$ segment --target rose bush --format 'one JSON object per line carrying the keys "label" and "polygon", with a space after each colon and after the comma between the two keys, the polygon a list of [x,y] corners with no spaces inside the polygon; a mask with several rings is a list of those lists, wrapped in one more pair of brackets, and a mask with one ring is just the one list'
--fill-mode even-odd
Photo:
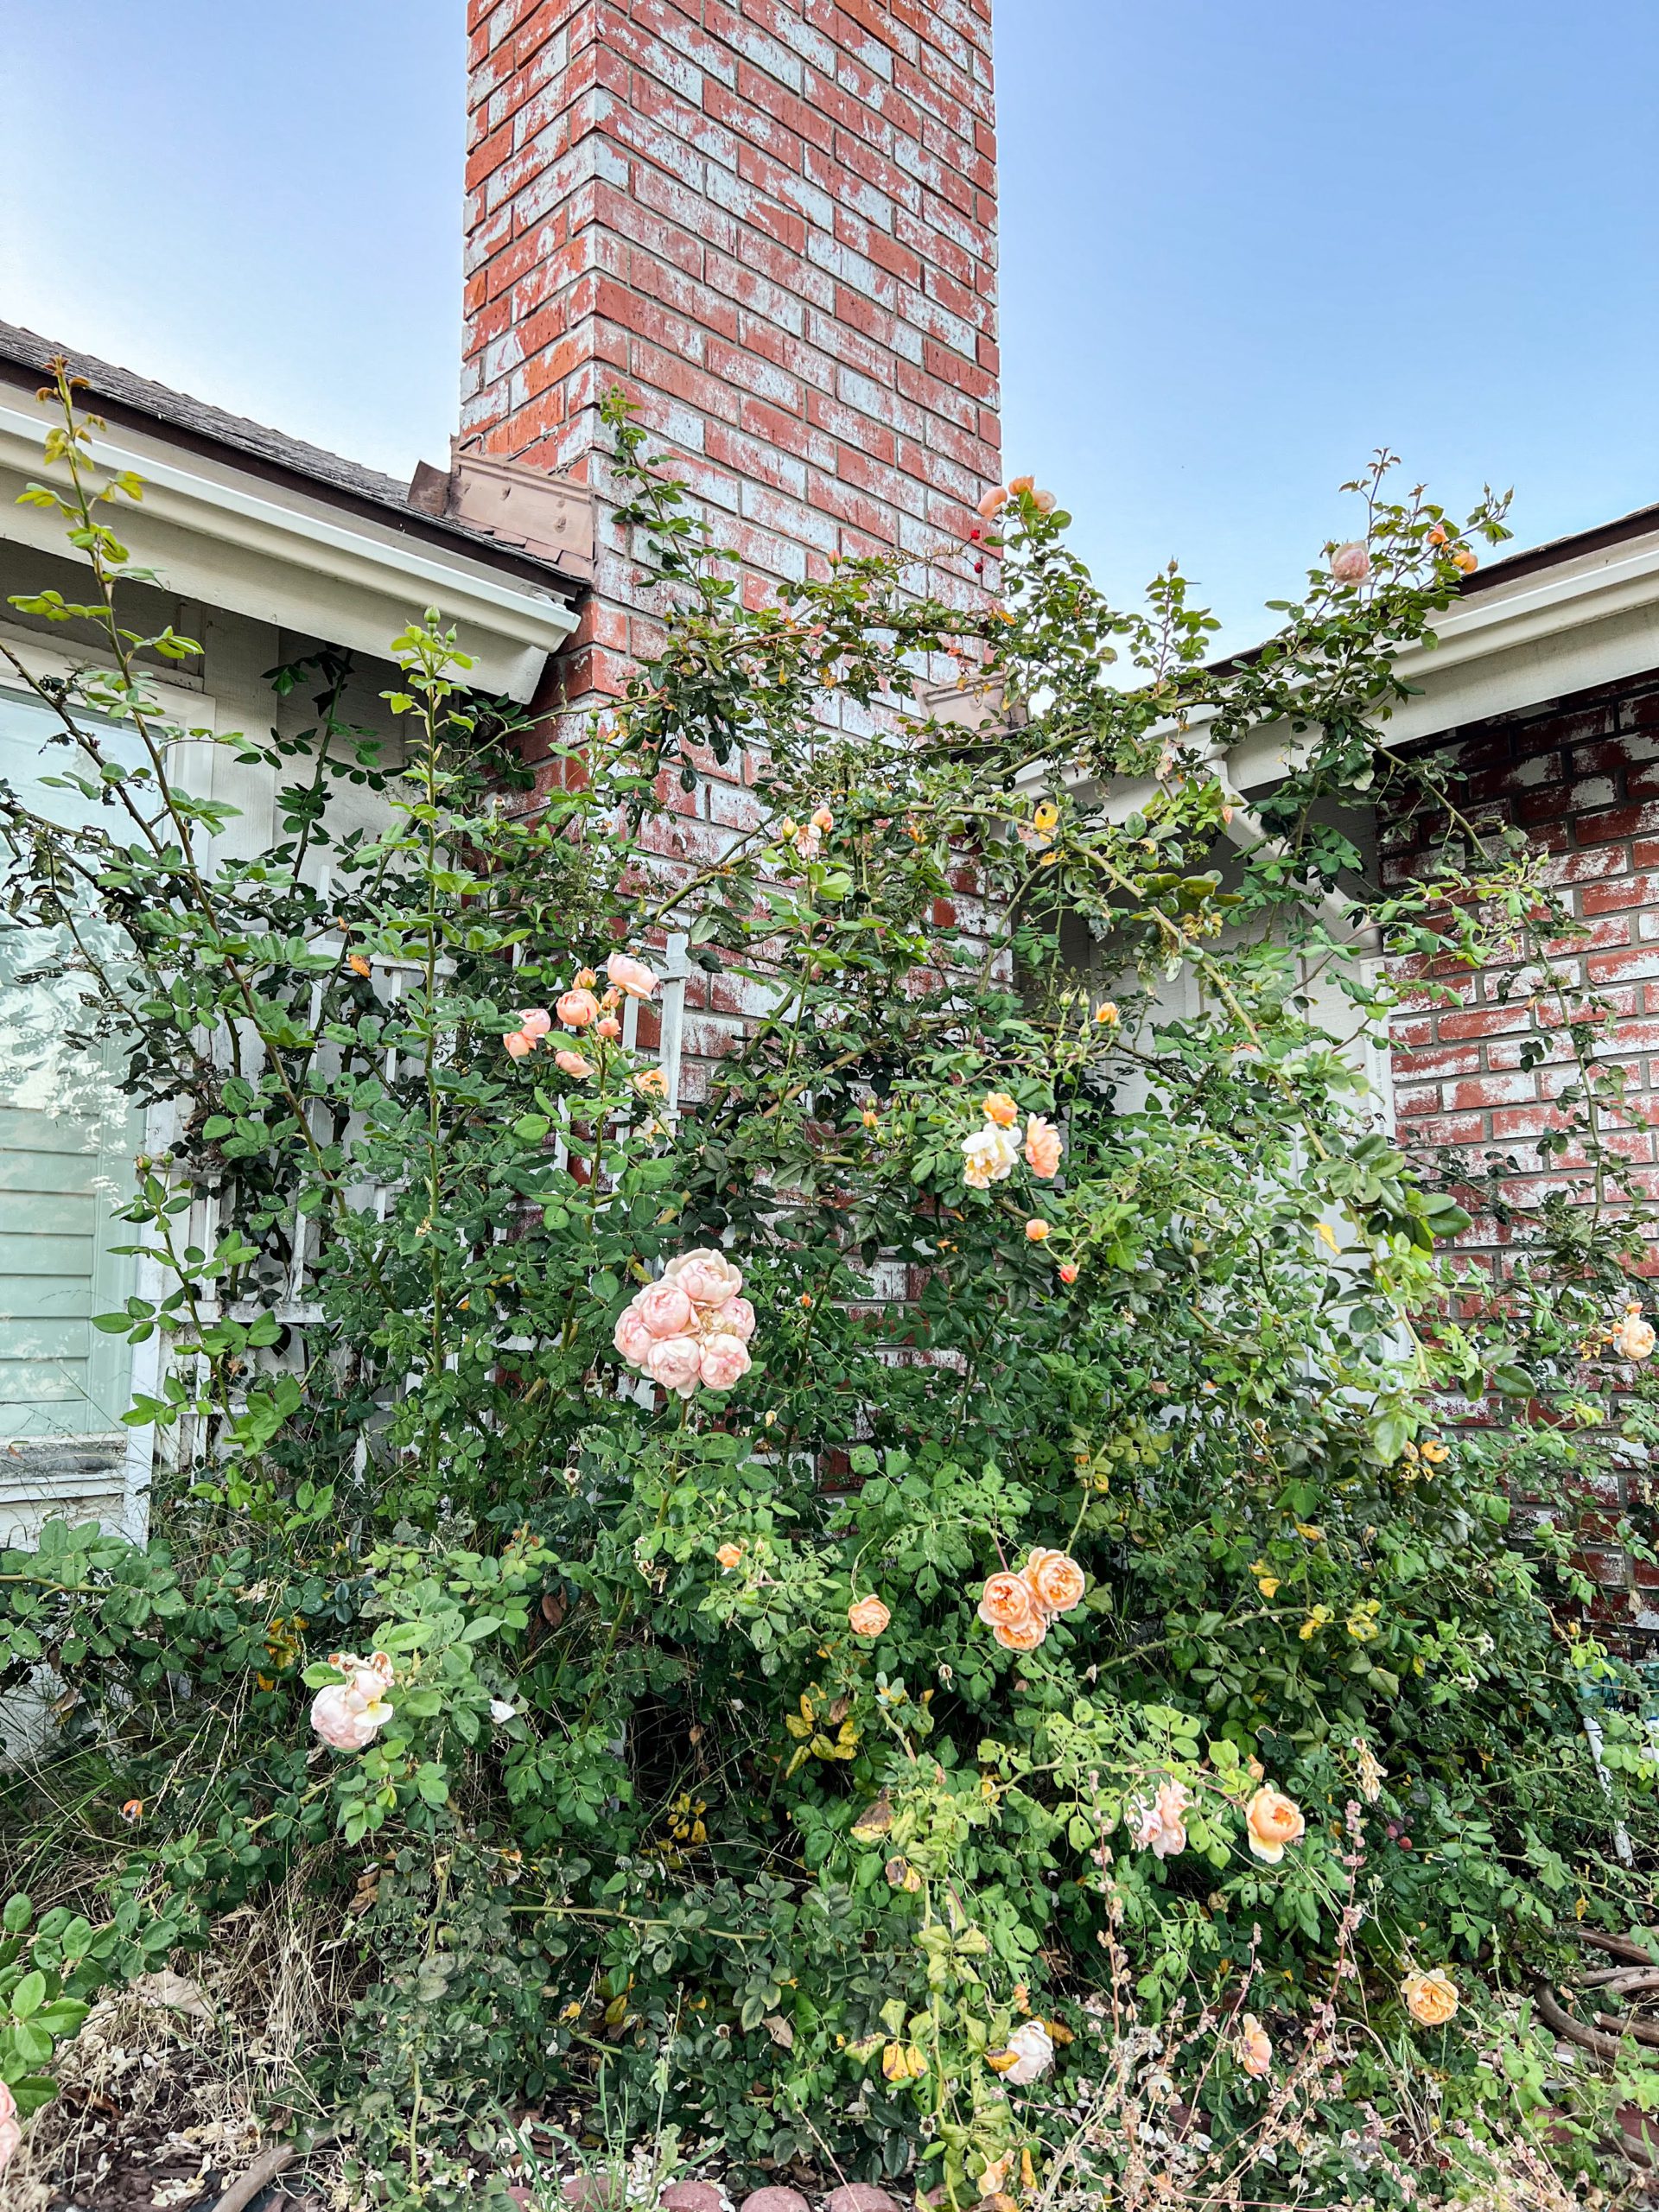
{"label": "rose bush", "polygon": [[[648,2109],[748,2171],[824,2160],[974,2198],[1038,2188],[1087,2066],[1131,2048],[1123,2008],[1205,2053],[1191,2090],[1214,2142],[1247,2144],[1278,2051],[1307,2031],[1310,2126],[1266,2188],[1361,2190],[1371,2110],[1408,2139],[1424,2103],[1414,2033],[1475,2142],[1514,2121],[1421,1956],[1444,1957],[1488,2025],[1562,1922],[1622,1925],[1645,1908],[1652,1823],[1639,1732],[1609,1713],[1599,1774],[1580,1726],[1580,1683],[1618,1670],[1582,1623],[1573,1500],[1631,1426],[1608,1353],[1634,1360],[1629,1220],[1609,1219],[1484,1309],[1438,1245],[1469,1217],[1414,1174],[1370,1112],[1351,1053],[1309,1010],[1310,969],[1339,980],[1357,1024],[1386,1019],[1394,992],[1349,957],[1375,925],[1403,959],[1540,948],[1562,926],[1524,852],[1479,848],[1411,895],[1371,893],[1345,822],[1419,774],[1387,746],[1394,658],[1449,601],[1470,537],[1503,534],[1490,501],[1463,528],[1371,474],[1364,537],[1321,562],[1262,654],[1209,669],[1210,624],[1171,571],[1139,615],[1106,607],[1065,547],[1064,512],[1019,479],[981,512],[1000,582],[932,600],[871,560],[749,604],[617,411],[628,526],[660,569],[668,623],[661,656],[531,799],[509,715],[465,692],[466,664],[431,621],[400,639],[397,757],[346,725],[342,664],[322,656],[308,770],[372,778],[386,828],[334,851],[326,900],[302,866],[327,814],[289,798],[292,830],[255,870],[213,855],[221,812],[181,785],[138,653],[113,607],[126,569],[76,417],[55,435],[52,490],[93,570],[85,606],[30,601],[43,620],[90,622],[103,653],[58,690],[64,771],[101,804],[89,830],[0,797],[19,914],[64,931],[67,881],[122,935],[123,961],[88,964],[66,938],[89,1038],[122,1040],[135,1100],[168,1103],[175,1135],[141,1163],[127,1217],[166,1285],[101,1325],[170,1344],[165,1382],[132,1410],[166,1446],[148,1547],[60,1528],[0,1568],[0,1644],[13,1682],[48,1664],[66,1690],[41,1787],[13,1783],[16,1858],[46,1866],[66,1834],[52,1762],[75,1761],[104,1874],[165,1949],[299,1872],[360,1963],[352,2011],[313,2063],[372,2193],[469,2202],[491,2115],[536,2101],[597,2133]],[[650,1057],[669,932],[701,972],[747,970],[766,1007],[678,1117]],[[699,868],[671,849],[674,791],[744,748],[760,763],[762,819]],[[1295,732],[1284,783],[1247,823],[1214,766],[1217,747],[1268,722]],[[989,689],[1001,711],[969,729],[914,711],[918,669]],[[130,724],[149,766],[115,772],[99,753],[99,718]],[[290,1307],[295,1218],[313,1224],[303,1312]],[[1521,1540],[1515,1490],[1555,1504]],[[1379,2031],[1333,2052],[1362,2005]]]}

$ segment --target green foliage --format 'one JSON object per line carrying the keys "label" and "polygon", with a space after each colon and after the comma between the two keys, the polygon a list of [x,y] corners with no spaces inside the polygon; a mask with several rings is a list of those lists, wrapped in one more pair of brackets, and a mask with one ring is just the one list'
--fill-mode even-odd
{"label": "green foliage", "polygon": [[[613,409],[630,529],[674,610],[661,656],[524,797],[512,715],[466,691],[467,662],[432,618],[396,640],[395,741],[345,724],[346,664],[326,653],[276,677],[320,687],[308,736],[228,743],[283,785],[278,844],[249,861],[214,848],[226,810],[181,788],[137,653],[113,611],[126,556],[99,521],[86,440],[64,388],[53,490],[98,584],[83,609],[113,667],[51,689],[67,777],[100,810],[84,831],[0,793],[16,916],[62,931],[88,1039],[120,1039],[134,1099],[176,1105],[172,1139],[143,1160],[125,1217],[162,1284],[99,1325],[170,1350],[162,1384],[133,1409],[165,1446],[149,1544],[58,1527],[0,1561],[0,1647],[11,1684],[47,1666],[65,1688],[58,1753],[89,1773],[122,1972],[140,1938],[187,1946],[297,1867],[362,1961],[356,2011],[314,2063],[378,2189],[446,2191],[514,2100],[663,2117],[746,2166],[826,2158],[975,2196],[1042,2143],[1057,2074],[1010,2094],[1006,2056],[1028,2017],[1087,2038],[1128,1982],[1148,2021],[1209,2023],[1199,2100],[1221,2137],[1246,2128],[1255,2090],[1226,2033],[1248,1957],[1280,2031],[1361,1992],[1394,2057],[1320,2094],[1332,2144],[1419,2061],[1398,1987],[1408,1965],[1450,1962],[1478,2013],[1550,1950],[1564,1916],[1624,1924],[1646,1891],[1607,1849],[1616,1821],[1650,1835],[1638,1734],[1610,1713],[1604,1778],[1581,1732],[1580,1684],[1616,1669],[1581,1625],[1574,1503],[1643,1422],[1581,1345],[1618,1310],[1634,1218],[1614,1205],[1532,1257],[1517,1300],[1478,1300],[1444,1245],[1471,1221],[1376,1128],[1352,1047],[1399,1000],[1361,957],[1377,926],[1401,956],[1482,959],[1561,929],[1524,850],[1478,846],[1411,896],[1373,893],[1363,872],[1367,810],[1420,789],[1385,740],[1398,655],[1451,600],[1463,534],[1377,466],[1363,482],[1373,571],[1357,586],[1316,569],[1275,641],[1242,665],[1205,666],[1210,624],[1172,570],[1135,615],[1103,605],[1044,502],[1017,493],[991,537],[1001,596],[918,597],[886,563],[855,560],[750,607],[624,411]],[[690,1110],[669,1113],[642,1052],[584,1029],[585,1077],[502,1041],[620,946],[651,955],[669,930],[756,1009]],[[617,1319],[664,1261],[702,1244],[725,1248],[758,1314],[750,1370],[731,1391],[663,1400],[616,1360]],[[1077,1558],[1088,1593],[1026,1652],[1001,1646],[976,1611],[986,1577],[1041,1546]],[[744,749],[760,762],[761,815],[704,865],[676,854],[677,794]],[[321,1748],[306,1708],[373,1651],[390,1661],[389,1715],[358,1751]],[[1065,1132],[1058,1177],[1017,1155],[980,1189],[963,1173],[992,1095]],[[1219,752],[1272,724],[1292,733],[1286,777],[1255,817],[1228,794]],[[1243,1810],[1263,1780],[1296,1801],[1306,1833],[1274,1862],[1250,1849]],[[973,731],[917,714],[914,679],[950,671],[1000,706]],[[1160,1783],[1187,1793],[1186,1848],[1157,1859],[1132,1836]],[[335,836],[328,796],[344,779],[384,800],[378,835]],[[135,733],[143,766],[109,774],[89,715]],[[1421,2062],[1475,2080],[1459,2028]],[[88,951],[87,914],[119,933],[118,959]],[[874,1593],[887,1624],[856,1634],[848,1608]],[[1490,499],[1465,530],[1504,535]]]}

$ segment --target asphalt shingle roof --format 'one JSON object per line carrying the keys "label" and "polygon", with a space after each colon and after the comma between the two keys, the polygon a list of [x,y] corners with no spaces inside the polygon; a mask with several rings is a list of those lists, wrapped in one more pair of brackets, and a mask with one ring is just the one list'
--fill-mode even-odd
{"label": "asphalt shingle roof", "polygon": [[517,575],[576,593],[583,582],[458,521],[411,506],[406,485],[371,468],[53,341],[27,329],[0,320],[0,378],[35,387],[55,358],[65,358],[72,374],[86,380],[90,403],[112,422],[168,435],[173,441],[376,518],[428,542],[449,544]]}

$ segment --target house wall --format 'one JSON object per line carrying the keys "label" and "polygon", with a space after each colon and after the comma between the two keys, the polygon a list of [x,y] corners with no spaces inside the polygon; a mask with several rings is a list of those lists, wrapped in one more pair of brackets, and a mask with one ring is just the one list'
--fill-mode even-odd
{"label": "house wall", "polygon": [[[1547,852],[1546,874],[1586,934],[1554,948],[1572,994],[1600,1000],[1614,1018],[1596,1056],[1625,1072],[1625,1112],[1610,1122],[1606,1135],[1639,1192],[1659,1198],[1659,669],[1449,730],[1431,748],[1437,765],[1449,772],[1453,802],[1478,824],[1522,829]],[[1537,1140],[1567,1125],[1556,1100],[1576,1073],[1552,1004],[1535,997],[1520,962],[1497,962],[1471,975],[1446,962],[1416,970],[1424,985],[1394,1024],[1393,1073],[1401,1141],[1440,1173],[1454,1174],[1462,1161],[1497,1162],[1503,1195],[1525,1207],[1557,1191],[1583,1202],[1591,1196],[1589,1165],[1578,1146],[1541,1161]],[[1608,1543],[1591,1560],[1620,1618],[1643,1630],[1659,1630],[1659,1573]],[[1445,816],[1426,808],[1382,824],[1383,886],[1400,887],[1421,877],[1447,830]],[[1462,1249],[1502,1278],[1516,1232],[1485,1210],[1462,1241]],[[1605,1500],[1611,1513],[1647,1506],[1650,1478],[1643,1454],[1635,1452]]]}
{"label": "house wall", "polygon": [[[118,1089],[118,1051],[97,1065],[56,1041],[57,1026],[73,1018],[75,987],[22,984],[32,952],[15,939],[0,941],[0,1542],[28,1538],[52,1512],[140,1529],[152,1440],[119,1424],[132,1387],[149,1388],[158,1346],[130,1348],[91,1329],[91,1314],[117,1307],[137,1286],[136,1262],[108,1252],[128,1236],[113,1215],[130,1183],[133,1154],[163,1142],[162,1115],[134,1115]],[[265,672],[315,648],[315,640],[140,586],[124,594],[121,612],[135,628],[168,624],[205,647],[200,662],[156,664],[156,688],[169,718],[208,734],[182,747],[179,771],[189,787],[241,810],[217,842],[221,855],[258,853],[278,842],[277,779],[268,769],[245,766],[212,739],[238,732],[296,734],[315,720],[307,687],[278,700]],[[25,793],[32,775],[60,773],[73,763],[67,750],[41,745],[50,724],[9,668],[0,664],[0,769]],[[96,655],[75,652],[65,626],[6,607],[0,635],[36,673],[51,674]],[[70,599],[85,594],[85,570],[13,543],[0,543],[0,599],[54,587]],[[346,718],[391,738],[392,721],[378,695],[393,677],[390,664],[364,664],[346,701]],[[385,821],[385,803],[347,786],[328,823],[335,830]],[[30,796],[48,812],[74,806],[71,795],[37,785]]]}

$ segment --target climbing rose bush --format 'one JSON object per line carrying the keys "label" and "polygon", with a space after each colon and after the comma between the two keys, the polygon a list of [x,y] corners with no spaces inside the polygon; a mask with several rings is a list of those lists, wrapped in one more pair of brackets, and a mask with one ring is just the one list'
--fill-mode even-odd
{"label": "climbing rose bush", "polygon": [[[1452,1245],[1471,1216],[1402,1157],[1362,1086],[1351,1032],[1383,1023],[1412,977],[1350,959],[1375,926],[1399,961],[1547,960],[1566,925],[1529,858],[1459,822],[1459,854],[1416,891],[1368,888],[1362,836],[1378,797],[1414,804],[1423,772],[1388,745],[1396,657],[1451,600],[1471,538],[1503,535],[1491,501],[1459,524],[1380,466],[1359,486],[1363,535],[1325,550],[1262,654],[1209,667],[1210,622],[1171,570],[1140,613],[1109,607],[1066,546],[1065,512],[1026,478],[985,501],[948,594],[870,559],[768,594],[740,591],[624,415],[613,412],[631,542],[660,574],[665,642],[613,714],[563,739],[533,788],[512,715],[467,691],[467,664],[435,620],[410,626],[378,725],[342,657],[322,652],[277,676],[316,700],[313,729],[245,750],[281,779],[286,828],[255,868],[219,849],[222,812],[173,774],[194,753],[148,692],[143,653],[192,653],[172,634],[134,645],[92,433],[67,414],[47,473],[89,573],[82,613],[45,594],[25,607],[96,648],[53,707],[92,827],[3,798],[13,912],[55,931],[72,882],[122,952],[92,964],[64,938],[85,1033],[166,1116],[124,1211],[160,1281],[99,1325],[168,1349],[165,1379],[131,1409],[160,1445],[149,1543],[56,1528],[3,1565],[0,1640],[10,1683],[56,1670],[60,1731],[16,1829],[29,1866],[73,1857],[157,1955],[212,1945],[216,1916],[302,1894],[343,2003],[289,2104],[329,2113],[368,2200],[473,2204],[502,2118],[533,2107],[597,2142],[650,2124],[738,2179],[824,2165],[1002,2209],[1063,2173],[1078,2108],[1161,2050],[1171,2087],[1244,2193],[1339,2202],[1384,2189],[1368,2160],[1383,2137],[1420,2195],[1452,2153],[1472,2175],[1547,2064],[1507,1997],[1574,1929],[1645,1915],[1653,1822],[1638,1732],[1608,1710],[1599,1775],[1580,1726],[1580,1684],[1618,1676],[1583,1619],[1573,1516],[1645,1407],[1651,1338],[1625,1216],[1518,1262],[1509,1305],[1483,1300]],[[753,1012],[671,1095],[657,1053],[669,995],[734,991]],[[687,793],[744,754],[759,814],[704,863],[677,844]],[[1291,730],[1284,780],[1251,815],[1214,765],[1236,738]],[[379,830],[334,839],[327,798],[348,774],[380,802]],[[1116,2120],[1090,2139],[1103,2195],[1141,2139]],[[1591,2156],[1567,2088],[1553,2088],[1552,2158]],[[105,775],[99,730],[112,719],[140,741],[141,771]],[[918,675],[982,707],[962,723],[918,711]],[[1324,1027],[1305,990],[1316,969],[1343,1013]],[[1554,1501],[1522,1531],[1511,1496]]]}

